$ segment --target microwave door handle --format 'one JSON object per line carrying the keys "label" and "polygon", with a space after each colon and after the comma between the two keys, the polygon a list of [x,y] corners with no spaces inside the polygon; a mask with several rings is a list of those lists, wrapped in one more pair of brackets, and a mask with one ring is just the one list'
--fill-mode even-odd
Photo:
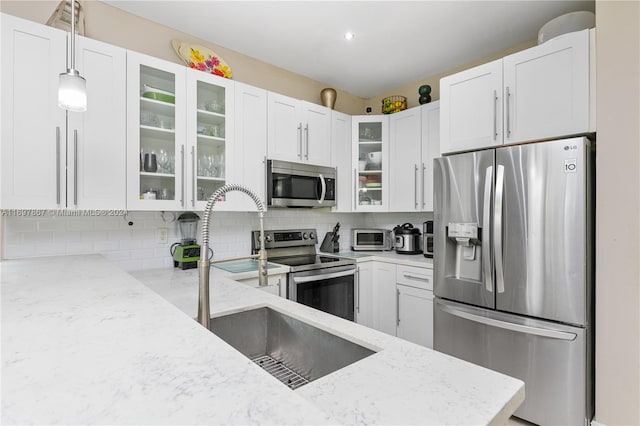
{"label": "microwave door handle", "polygon": [[318,201],[319,204],[321,204],[325,201],[326,191],[326,182],[322,174],[319,174],[319,179],[321,186],[321,192],[320,197]]}

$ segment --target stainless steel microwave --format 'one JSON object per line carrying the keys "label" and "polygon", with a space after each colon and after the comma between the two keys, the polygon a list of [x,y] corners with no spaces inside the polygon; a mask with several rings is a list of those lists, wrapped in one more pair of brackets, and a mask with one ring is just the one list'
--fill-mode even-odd
{"label": "stainless steel microwave", "polygon": [[336,205],[336,168],[276,160],[267,160],[267,203],[269,207],[331,207]]}
{"label": "stainless steel microwave", "polygon": [[360,228],[352,229],[352,249],[355,251],[385,251],[392,250],[393,246],[393,241],[390,230],[384,229]]}

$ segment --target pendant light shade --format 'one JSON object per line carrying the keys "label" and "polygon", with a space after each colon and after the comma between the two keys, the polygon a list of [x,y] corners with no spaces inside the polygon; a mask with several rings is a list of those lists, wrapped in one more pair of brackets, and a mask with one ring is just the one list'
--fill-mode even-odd
{"label": "pendant light shade", "polygon": [[80,75],[78,71],[73,69],[68,69],[66,73],[61,73],[59,76],[58,99],[58,105],[62,108],[69,110],[69,111],[80,112],[86,111],[87,105],[86,80],[82,77]]}
{"label": "pendant light shade", "polygon": [[76,0],[71,0],[71,53],[70,51],[71,64],[66,73],[59,74],[58,101],[58,105],[62,108],[70,111],[79,112],[87,111],[87,102],[86,81],[75,68],[75,23],[76,19],[75,10],[75,6]]}

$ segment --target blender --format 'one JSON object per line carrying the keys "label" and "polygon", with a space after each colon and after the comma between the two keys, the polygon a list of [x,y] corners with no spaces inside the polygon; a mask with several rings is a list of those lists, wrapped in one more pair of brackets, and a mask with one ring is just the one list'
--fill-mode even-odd
{"label": "blender", "polygon": [[196,214],[192,212],[185,212],[179,216],[177,220],[181,236],[181,241],[174,243],[171,247],[170,251],[172,255],[174,263],[174,267],[178,267],[184,270],[198,267],[197,263],[200,258],[200,245],[196,244],[196,238],[197,228],[200,217]]}

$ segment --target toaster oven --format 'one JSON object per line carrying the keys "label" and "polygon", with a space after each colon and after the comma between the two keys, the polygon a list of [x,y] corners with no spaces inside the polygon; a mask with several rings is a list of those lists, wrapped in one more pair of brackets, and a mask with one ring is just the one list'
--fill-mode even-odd
{"label": "toaster oven", "polygon": [[362,228],[356,228],[352,230],[352,250],[357,251],[385,251],[392,250],[393,246],[393,241],[390,230],[384,229]]}

